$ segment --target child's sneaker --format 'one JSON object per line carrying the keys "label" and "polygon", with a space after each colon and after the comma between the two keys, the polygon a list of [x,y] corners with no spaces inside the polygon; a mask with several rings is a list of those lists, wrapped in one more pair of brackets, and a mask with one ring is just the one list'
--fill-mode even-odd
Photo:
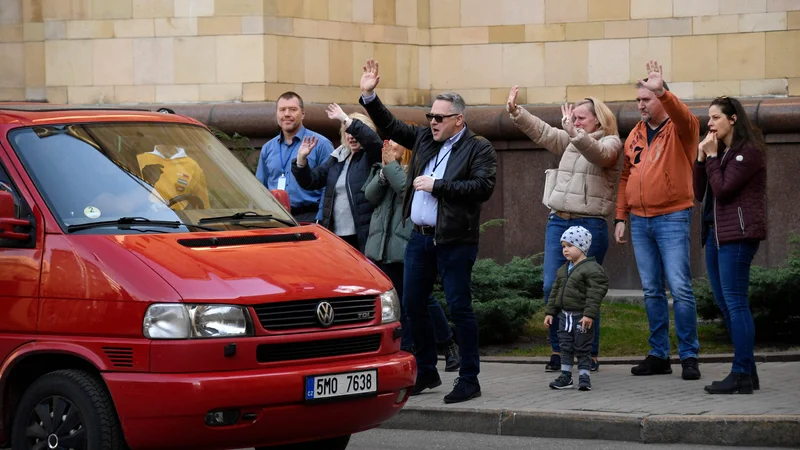
{"label": "child's sneaker", "polygon": [[582,391],[589,391],[592,389],[589,375],[580,375],[579,378],[579,390]]}
{"label": "child's sneaker", "polygon": [[562,372],[562,374],[555,380],[549,384],[550,388],[555,389],[571,389],[574,387],[572,377],[570,373],[566,372]]}

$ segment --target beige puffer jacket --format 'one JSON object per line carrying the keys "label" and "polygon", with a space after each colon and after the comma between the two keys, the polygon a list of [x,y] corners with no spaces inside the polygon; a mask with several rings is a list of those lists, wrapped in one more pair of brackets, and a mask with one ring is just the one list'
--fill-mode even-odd
{"label": "beige puffer jacket", "polygon": [[[534,143],[561,157],[558,169],[548,173],[548,177],[556,176],[550,194],[545,193],[543,201],[545,205],[553,210],[579,215],[605,217],[612,213],[615,207],[615,199],[618,180],[618,160],[622,150],[622,143],[618,135],[604,136],[604,132],[601,128],[589,135],[580,128],[575,138],[570,138],[567,132],[562,129],[555,128],[520,107],[518,117],[512,117],[513,123],[532,139]],[[549,183],[545,182],[546,191]]]}

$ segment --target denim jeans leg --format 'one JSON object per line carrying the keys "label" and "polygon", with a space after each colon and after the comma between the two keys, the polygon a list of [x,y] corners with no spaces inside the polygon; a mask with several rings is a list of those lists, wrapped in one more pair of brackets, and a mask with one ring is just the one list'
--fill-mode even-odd
{"label": "denim jeans leg", "polygon": [[437,356],[433,326],[429,312],[428,299],[434,286],[437,265],[432,236],[426,236],[413,231],[406,248],[404,263],[404,303],[407,307],[412,330],[418,376],[428,376],[436,373]]}
{"label": "denim jeans leg", "polygon": [[732,342],[730,318],[723,293],[721,281],[719,258],[719,253],[716,246],[716,242],[713,231],[708,235],[705,247],[705,251],[706,267],[710,285],[715,301],[719,308],[725,324],[729,336]]}
{"label": "denim jeans leg", "polygon": [[435,297],[431,295],[428,300],[428,306],[431,317],[433,323],[436,341],[437,344],[442,344],[449,341],[452,337],[452,333],[449,322],[441,305]]}
{"label": "denim jeans leg", "polygon": [[692,208],[653,218],[653,231],[662,259],[664,270],[673,300],[673,306],[675,330],[678,340],[678,352],[681,360],[688,358],[697,358],[699,351],[699,341],[697,331],[697,320],[696,301],[693,293],[690,260],[690,241]]}
{"label": "denim jeans leg", "polygon": [[670,350],[669,333],[669,312],[666,294],[661,256],[651,225],[652,218],[642,217],[630,214],[631,236],[635,258],[644,293],[646,312],[648,317],[650,332],[649,343],[651,347],[649,354],[662,359],[668,358]]}
{"label": "denim jeans leg", "polygon": [[[545,235],[545,242],[543,268],[543,279],[544,299],[546,304],[549,300],[549,297],[552,286],[555,280],[557,271],[559,267],[566,263],[566,258],[564,258],[560,241],[561,236],[569,228],[568,221],[557,216],[551,213],[548,218]],[[560,353],[558,333],[559,323],[558,315],[555,315],[549,330],[549,335],[551,347],[553,353]]]}
{"label": "denim jeans leg", "polygon": [[[602,265],[609,246],[609,239],[608,224],[605,219],[595,218],[586,218],[582,219],[575,219],[571,225],[579,225],[585,227],[592,235],[592,242],[587,256],[595,258],[598,264]],[[591,356],[595,357],[599,355],[600,325],[600,310],[592,326],[594,335],[591,351]]]}
{"label": "denim jeans leg", "polygon": [[755,329],[748,299],[748,292],[751,262],[759,247],[758,242],[741,242],[721,245],[719,249],[719,255],[720,277],[723,295],[730,319],[731,334],[734,345],[734,358],[731,372],[750,374],[754,359],[754,339]]}
{"label": "denim jeans leg", "polygon": [[456,330],[456,335],[459,342],[459,350],[461,361],[459,379],[464,381],[477,383],[477,378],[480,370],[478,342],[478,323],[472,306],[471,287],[472,268],[477,257],[478,249],[478,244],[441,244],[435,247],[439,273],[442,280],[442,284]]}
{"label": "denim jeans leg", "polygon": [[413,335],[409,318],[408,310],[403,293],[404,267],[403,263],[383,263],[378,266],[390,278],[401,301],[401,325],[402,329],[401,346],[401,350],[410,351],[413,347]]}

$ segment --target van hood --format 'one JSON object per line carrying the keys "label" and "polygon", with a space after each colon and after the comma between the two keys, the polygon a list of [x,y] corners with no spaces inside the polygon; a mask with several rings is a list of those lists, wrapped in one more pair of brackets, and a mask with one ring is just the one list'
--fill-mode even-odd
{"label": "van hood", "polygon": [[[360,295],[377,295],[392,288],[391,281],[371,262],[355,249],[319,225],[289,228],[248,230],[232,232],[130,235],[115,236],[121,246],[133,253],[172,286],[186,302],[230,303],[248,305],[277,301],[310,299]],[[276,237],[287,242],[252,242]],[[284,239],[302,233],[308,240]],[[208,241],[213,238],[217,239],[216,246]]]}

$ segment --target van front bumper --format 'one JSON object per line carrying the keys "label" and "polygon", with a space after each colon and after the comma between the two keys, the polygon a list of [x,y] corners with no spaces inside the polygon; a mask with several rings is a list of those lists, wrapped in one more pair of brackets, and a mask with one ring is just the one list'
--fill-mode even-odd
{"label": "van front bumper", "polygon": [[[349,361],[321,364],[288,365],[284,367],[230,372],[168,374],[153,373],[105,372],[103,376],[113,398],[128,446],[132,449],[227,449],[279,444],[347,435],[373,428],[397,414],[404,405],[415,382],[416,364],[413,356],[404,351],[388,355],[353,359]],[[306,376],[359,371],[377,369],[378,393],[370,397],[344,398],[321,403],[305,403],[304,398],[304,381]],[[224,426],[206,425],[206,414],[218,410],[237,410],[240,418],[235,424]]]}

